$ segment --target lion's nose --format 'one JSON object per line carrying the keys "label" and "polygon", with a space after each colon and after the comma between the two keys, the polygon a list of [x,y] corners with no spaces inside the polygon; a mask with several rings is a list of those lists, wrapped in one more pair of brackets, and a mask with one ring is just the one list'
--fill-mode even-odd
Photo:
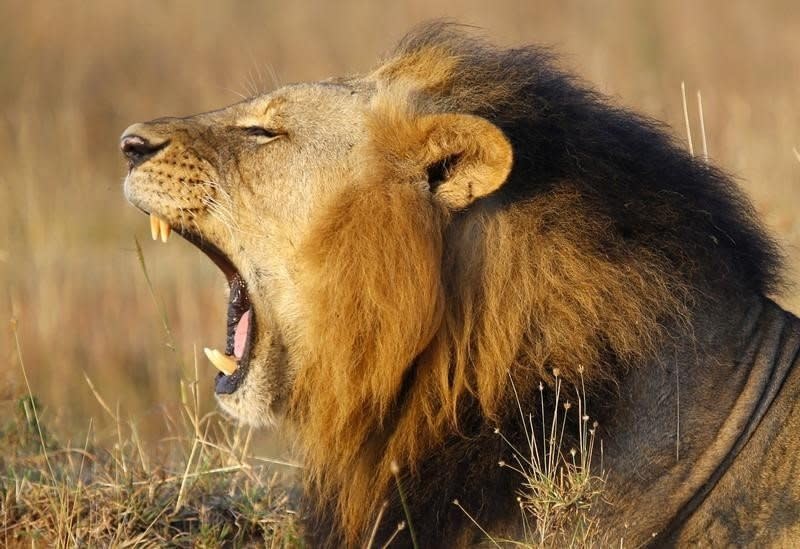
{"label": "lion's nose", "polygon": [[120,142],[120,149],[127,159],[130,168],[134,168],[149,159],[168,144],[169,140],[155,138],[146,135],[146,127],[142,124],[134,124],[125,130]]}

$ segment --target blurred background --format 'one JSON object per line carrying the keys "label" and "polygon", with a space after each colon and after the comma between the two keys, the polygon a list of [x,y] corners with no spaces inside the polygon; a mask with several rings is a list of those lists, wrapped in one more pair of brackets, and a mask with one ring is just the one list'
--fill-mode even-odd
{"label": "blurred background", "polygon": [[[47,423],[60,437],[79,440],[93,417],[99,434],[114,428],[86,381],[87,376],[110,407],[136,422],[144,439],[153,442],[169,435],[168,416],[180,405],[181,380],[194,380],[196,366],[202,407],[213,410],[213,369],[197,350],[223,345],[226,300],[224,278],[200,252],[176,237],[166,246],[150,242],[148,219],[126,203],[121,192],[125,167],[118,149],[118,137],[128,124],[165,115],[183,115],[213,109],[282,84],[368,70],[413,24],[443,16],[480,27],[485,35],[500,45],[548,43],[561,53],[562,64],[623,104],[668,122],[686,142],[680,83],[685,82],[695,153],[703,152],[696,91],[701,91],[709,157],[737,177],[786,249],[793,282],[800,266],[800,83],[800,4],[796,0],[744,1],[460,1],[448,0],[300,2],[256,1],[203,2],[175,0],[157,2],[0,0],[0,361],[0,400],[9,404],[25,392],[20,356]],[[800,312],[800,287],[791,287],[776,299],[795,313]],[[135,249],[139,239],[152,285],[152,292]],[[273,433],[260,432],[258,444],[272,444]]]}

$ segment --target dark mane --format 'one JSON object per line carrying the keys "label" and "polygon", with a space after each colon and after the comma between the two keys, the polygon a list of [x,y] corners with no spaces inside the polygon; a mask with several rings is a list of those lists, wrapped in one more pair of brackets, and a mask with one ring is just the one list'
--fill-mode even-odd
{"label": "dark mane", "polygon": [[437,21],[414,30],[402,40],[390,58],[402,61],[395,76],[405,77],[403,64],[426,52],[453,65],[444,81],[427,87],[419,102],[431,110],[470,113],[485,117],[501,128],[514,144],[515,165],[509,180],[495,198],[502,202],[527,200],[567,181],[615,225],[621,237],[645,246],[666,258],[703,293],[751,291],[768,295],[780,290],[782,255],[775,241],[764,231],[748,198],[738,188],[731,177],[718,168],[690,156],[683,146],[675,141],[664,124],[614,105],[579,79],[556,68],[553,55],[545,48],[532,46],[503,50],[465,33],[461,25]]}

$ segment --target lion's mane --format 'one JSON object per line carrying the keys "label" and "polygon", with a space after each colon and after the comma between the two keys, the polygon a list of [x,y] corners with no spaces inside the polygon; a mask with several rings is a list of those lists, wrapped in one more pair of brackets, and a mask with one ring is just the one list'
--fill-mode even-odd
{"label": "lion's mane", "polygon": [[[415,475],[437,485],[446,497],[455,490],[443,472],[426,468],[426,459],[452,439],[511,421],[519,400],[530,407],[539,382],[552,383],[554,368],[568,381],[583,379],[594,392],[614,384],[620,373],[656,358],[673,340],[688,338],[699,309],[742,292],[770,292],[778,285],[779,258],[775,246],[756,223],[751,207],[725,174],[688,156],[657,123],[616,107],[572,77],[554,68],[548,52],[535,48],[498,50],[448,24],[433,24],[412,33],[384,63],[364,80],[386,98],[375,104],[369,165],[362,181],[332,202],[304,246],[301,282],[308,300],[309,361],[298,373],[291,406],[305,463],[317,530],[342,525],[320,539],[354,544],[364,539],[384,499],[396,500],[390,463],[395,460],[413,492]],[[415,116],[445,112],[468,113],[483,117],[501,128],[513,145],[514,166],[504,186],[463,211],[448,212],[429,199],[425,188],[409,183],[402,159]],[[403,103],[392,90],[401,86],[413,90]]]}

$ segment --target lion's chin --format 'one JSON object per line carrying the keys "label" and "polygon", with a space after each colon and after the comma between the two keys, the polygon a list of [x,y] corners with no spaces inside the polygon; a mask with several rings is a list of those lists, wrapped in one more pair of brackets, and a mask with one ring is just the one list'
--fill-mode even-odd
{"label": "lion's chin", "polygon": [[262,308],[257,305],[252,308],[251,314],[258,313],[259,322],[257,335],[252,335],[248,340],[248,346],[245,351],[246,365],[230,375],[218,374],[216,385],[215,396],[220,408],[225,414],[242,423],[256,427],[268,427],[276,425],[286,413],[291,384],[289,362],[290,351],[268,308]]}
{"label": "lion's chin", "polygon": [[232,393],[224,393],[216,392],[216,398],[220,407],[225,414],[242,423],[255,427],[265,427],[274,426],[284,414],[282,400],[271,389],[273,384],[268,381],[263,365],[258,360],[254,360],[247,375]]}
{"label": "lion's chin", "polygon": [[217,394],[217,399],[220,409],[228,416],[234,420],[243,424],[258,428],[265,427],[271,427],[277,424],[277,418],[280,416],[272,411],[268,401],[262,403],[256,402],[250,399],[243,399],[233,398],[228,395],[223,395]]}

